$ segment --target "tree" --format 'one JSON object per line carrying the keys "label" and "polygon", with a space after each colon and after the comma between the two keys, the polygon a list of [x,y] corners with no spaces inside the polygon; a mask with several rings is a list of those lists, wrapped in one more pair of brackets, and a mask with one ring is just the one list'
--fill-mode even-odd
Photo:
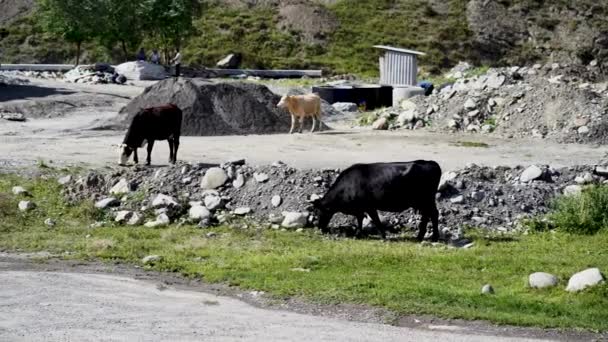
{"label": "tree", "polygon": [[143,39],[141,11],[142,12],[141,0],[97,0],[100,4],[99,12],[102,19],[102,23],[99,31],[98,38],[103,45],[110,49],[119,43],[125,60],[128,60],[129,54],[128,50],[137,48],[137,46]]}
{"label": "tree", "polygon": [[90,40],[97,35],[98,21],[98,16],[96,10],[96,5],[99,1],[91,0],[38,0],[39,15],[42,23],[46,31],[61,37],[68,42],[76,44],[76,65],[80,64],[80,56],[82,43]]}
{"label": "tree", "polygon": [[168,59],[169,49],[181,47],[184,39],[192,33],[193,29],[192,19],[196,8],[194,0],[143,0],[142,5],[143,29],[150,34],[151,38],[159,44],[165,53],[165,58]]}

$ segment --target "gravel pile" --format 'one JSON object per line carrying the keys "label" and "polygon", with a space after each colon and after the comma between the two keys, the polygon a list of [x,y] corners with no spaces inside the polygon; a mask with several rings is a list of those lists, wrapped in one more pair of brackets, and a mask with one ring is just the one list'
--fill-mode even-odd
{"label": "gravel pile", "polygon": [[[219,166],[200,164],[182,164],[174,167],[156,168],[137,167],[95,171],[66,182],[65,195],[72,201],[88,199],[109,211],[123,223],[135,218],[133,224],[163,225],[169,222],[190,221],[204,227],[245,217],[251,222],[263,223],[274,227],[297,228],[314,225],[315,220],[310,201],[324,194],[341,170],[297,170],[279,162],[269,166],[253,167],[239,160]],[[440,213],[440,228],[447,236],[460,236],[462,227],[473,226],[499,231],[510,231],[518,228],[518,224],[523,219],[546,213],[553,198],[558,195],[578,193],[587,184],[606,182],[608,174],[606,170],[589,166],[555,169],[544,166],[516,167],[482,167],[471,165],[464,169],[445,173],[437,196]],[[383,213],[383,220],[390,225],[414,230],[420,218],[411,211],[399,214]],[[336,215],[330,225],[336,228],[352,227],[356,222],[352,217]]]}
{"label": "gravel pile", "polygon": [[377,112],[378,117],[387,117],[392,124],[389,128],[404,128],[413,129],[428,127],[433,130],[448,131],[464,131],[474,133],[493,133],[508,137],[526,137],[549,138],[558,142],[579,143],[608,143],[608,83],[601,82],[594,66],[582,67],[554,64],[540,65],[529,67],[516,67],[493,69],[482,75],[469,77],[464,77],[460,71],[449,73],[453,77],[462,77],[452,84],[436,90],[431,96],[425,97],[419,96],[403,102],[401,108],[390,108]]}

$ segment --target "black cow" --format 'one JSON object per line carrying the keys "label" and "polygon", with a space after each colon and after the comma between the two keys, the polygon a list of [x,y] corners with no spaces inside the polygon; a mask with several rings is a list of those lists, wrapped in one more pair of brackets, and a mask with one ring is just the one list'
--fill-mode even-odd
{"label": "black cow", "polygon": [[160,106],[147,108],[143,109],[134,116],[121,146],[119,165],[125,165],[132,152],[134,162],[138,164],[137,148],[143,148],[147,143],[147,152],[146,165],[151,164],[151,154],[155,140],[168,140],[170,152],[169,161],[172,165],[176,163],[182,120],[182,111],[175,104],[166,104]]}
{"label": "black cow", "polygon": [[368,164],[356,164],[343,171],[322,199],[317,200],[313,203],[319,217],[319,228],[325,232],[330,221],[334,214],[338,212],[355,216],[358,222],[357,236],[361,233],[364,216],[367,213],[380,232],[383,238],[386,238],[386,233],[376,211],[400,212],[412,207],[423,216],[419,227],[418,240],[423,240],[428,222],[432,220],[433,230],[432,240],[437,241],[439,237],[438,226],[438,211],[436,205],[436,195],[442,172],[440,166],[434,161],[417,160],[409,162],[378,163]]}

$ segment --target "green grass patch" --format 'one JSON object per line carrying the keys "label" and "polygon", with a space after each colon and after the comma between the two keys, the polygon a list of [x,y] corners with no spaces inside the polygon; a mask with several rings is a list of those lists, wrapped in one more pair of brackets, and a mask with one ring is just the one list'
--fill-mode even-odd
{"label": "green grass patch", "polygon": [[566,232],[577,234],[594,234],[599,232],[608,230],[608,186],[592,186],[582,190],[582,194],[571,196],[562,196],[555,201],[553,212],[549,215],[549,219],[560,229]]}
{"label": "green grass patch", "polygon": [[[152,254],[161,255],[164,259],[150,267],[162,271],[177,272],[187,277],[201,278],[208,282],[219,282],[264,291],[279,298],[296,296],[313,302],[363,304],[387,308],[401,314],[429,314],[448,318],[481,319],[498,323],[545,327],[578,328],[608,331],[608,283],[576,294],[567,293],[564,289],[569,275],[591,266],[606,270],[608,266],[608,254],[604,251],[608,243],[608,234],[604,229],[593,236],[551,232],[517,236],[510,238],[469,233],[475,240],[475,247],[468,249],[452,249],[441,245],[434,247],[408,242],[390,242],[344,239],[332,240],[312,231],[300,233],[260,229],[232,229],[224,227],[215,228],[216,238],[206,238],[207,231],[188,226],[153,229],[138,227],[107,227],[88,229],[90,223],[104,216],[88,203],[68,205],[59,194],[60,186],[50,180],[41,178],[29,181],[14,176],[0,175],[0,211],[3,215],[0,225],[0,249],[11,251],[47,251],[61,255],[68,250],[70,258],[139,264],[144,256]],[[559,287],[548,290],[534,290],[527,287],[527,276],[536,270],[556,274],[560,280]],[[32,199],[38,206],[35,211],[23,214],[15,210],[19,199],[9,193],[13,185],[22,185],[32,193]],[[481,285],[491,283],[496,291],[496,295],[484,296],[480,294]],[[44,227],[43,220],[51,216],[59,222],[55,228]]]}
{"label": "green grass patch", "polygon": [[482,142],[466,141],[458,141],[454,144],[457,146],[463,147],[478,148],[487,148],[491,146],[486,143]]}

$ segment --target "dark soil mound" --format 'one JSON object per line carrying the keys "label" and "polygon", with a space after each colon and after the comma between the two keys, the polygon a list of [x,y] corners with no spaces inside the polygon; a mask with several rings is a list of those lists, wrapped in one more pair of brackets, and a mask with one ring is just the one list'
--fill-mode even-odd
{"label": "dark soil mound", "polygon": [[[288,113],[276,107],[281,98],[272,92],[265,86],[251,83],[229,82],[215,82],[199,79],[185,79],[181,78],[164,80],[148,88],[121,110],[119,117],[120,122],[118,128],[126,128],[134,115],[141,109],[165,103],[174,103],[183,110],[183,117],[182,134],[190,136],[205,136],[255,134],[286,133],[290,130],[291,120]],[[306,119],[305,129],[310,129],[311,120]]]}

